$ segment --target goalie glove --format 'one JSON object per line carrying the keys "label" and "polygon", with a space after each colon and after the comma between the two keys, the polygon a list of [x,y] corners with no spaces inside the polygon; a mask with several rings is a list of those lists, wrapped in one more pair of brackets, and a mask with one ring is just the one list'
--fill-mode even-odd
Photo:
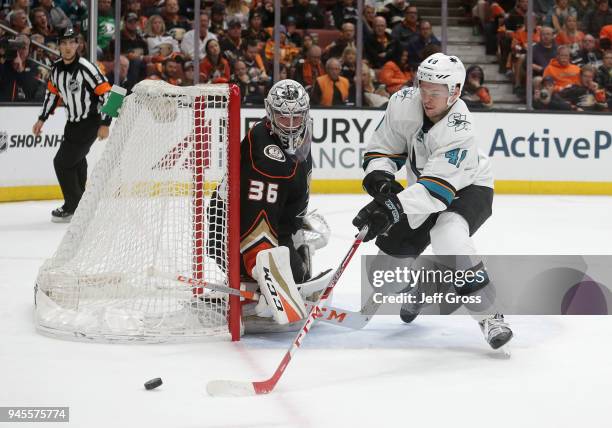
{"label": "goalie glove", "polygon": [[395,180],[395,176],[387,171],[375,170],[365,176],[362,183],[363,188],[370,196],[375,197],[381,193],[385,194],[390,193],[396,194],[401,192],[403,190],[403,186]]}
{"label": "goalie glove", "polygon": [[257,254],[256,263],[252,273],[253,278],[257,280],[262,297],[255,308],[255,313],[261,317],[273,317],[276,322],[282,325],[298,321],[306,317],[307,313],[303,299],[293,279],[290,264],[289,248],[282,246],[261,251]]}

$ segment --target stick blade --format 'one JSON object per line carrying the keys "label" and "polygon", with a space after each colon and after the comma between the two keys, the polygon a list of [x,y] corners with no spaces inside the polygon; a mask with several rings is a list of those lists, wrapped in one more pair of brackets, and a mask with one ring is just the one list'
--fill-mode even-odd
{"label": "stick blade", "polygon": [[208,394],[215,397],[232,397],[253,396],[257,394],[257,393],[252,382],[245,382],[225,380],[214,380],[207,383],[206,389]]}

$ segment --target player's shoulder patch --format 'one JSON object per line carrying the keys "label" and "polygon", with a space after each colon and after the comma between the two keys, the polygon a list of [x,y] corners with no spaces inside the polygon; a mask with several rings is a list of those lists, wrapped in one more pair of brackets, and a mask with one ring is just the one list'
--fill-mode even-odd
{"label": "player's shoulder patch", "polygon": [[453,128],[455,132],[464,131],[469,131],[471,128],[471,123],[468,119],[466,114],[463,114],[459,112],[450,113],[447,117],[447,125],[449,128]]}
{"label": "player's shoulder patch", "polygon": [[274,144],[270,144],[265,147],[263,151],[265,156],[269,158],[270,159],[280,162],[285,162],[286,158],[284,153],[281,148]]}
{"label": "player's shoulder patch", "polygon": [[416,88],[412,87],[403,87],[394,94],[393,93],[392,99],[398,101],[405,101],[410,100],[413,98],[416,91]]}

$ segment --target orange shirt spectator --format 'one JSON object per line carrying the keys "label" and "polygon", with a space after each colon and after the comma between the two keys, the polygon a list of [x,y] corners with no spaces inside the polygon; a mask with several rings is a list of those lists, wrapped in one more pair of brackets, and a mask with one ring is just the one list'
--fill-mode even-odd
{"label": "orange shirt spectator", "polygon": [[413,73],[409,70],[408,55],[408,51],[405,49],[401,49],[395,53],[395,60],[387,61],[382,68],[379,75],[379,81],[386,85],[387,93],[392,94],[411,81],[413,77]]}
{"label": "orange shirt spectator", "polygon": [[576,85],[580,83],[580,67],[570,63],[570,49],[566,46],[559,46],[557,53],[557,57],[551,60],[550,64],[545,68],[543,76],[545,77],[550,76],[555,80],[555,91],[559,91],[571,85]]}
{"label": "orange shirt spectator", "polygon": [[200,64],[200,74],[202,83],[228,83],[230,79],[231,74],[229,62],[223,56],[220,52],[220,47],[218,41],[211,38],[206,44],[205,49],[206,55]]}
{"label": "orange shirt spectator", "polygon": [[[516,49],[516,46],[520,46],[523,50],[527,51],[527,33],[526,26],[522,26],[514,32],[512,36],[512,49]],[[532,39],[533,39],[533,43],[540,43],[540,33],[541,27],[537,26],[535,29]]]}
{"label": "orange shirt spectator", "polygon": [[611,41],[612,41],[612,24],[608,25],[603,26],[600,32],[600,39],[607,39]]}

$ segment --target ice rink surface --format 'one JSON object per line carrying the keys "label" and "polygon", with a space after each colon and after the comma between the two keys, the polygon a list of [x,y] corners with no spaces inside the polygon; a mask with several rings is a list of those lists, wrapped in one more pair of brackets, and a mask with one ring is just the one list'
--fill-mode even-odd
{"label": "ice rink surface", "polygon": [[[59,202],[0,203],[0,406],[70,406],[70,423],[57,426],[92,427],[399,427],[608,427],[612,424],[609,408],[612,385],[612,317],[507,317],[515,332],[510,360],[488,348],[475,321],[469,317],[420,317],[411,325],[403,325],[397,316],[378,316],[361,332],[318,324],[308,336],[274,392],[267,396],[247,398],[212,398],[205,394],[205,383],[211,379],[263,380],[272,374],[295,333],[244,337],[240,343],[218,342],[177,345],[112,345],[63,341],[37,335],[33,323],[33,285],[39,267],[55,250],[67,226],[50,223],[50,212]],[[493,216],[474,237],[480,254],[610,254],[612,238],[612,197],[496,196]],[[313,195],[310,206],[325,215],[333,230],[329,246],[316,254],[315,268],[335,267],[351,244],[354,231],[349,222],[367,199],[363,196]],[[354,259],[335,290],[334,305],[357,309],[359,305],[359,258]],[[165,385],[153,391],[144,391],[143,381],[162,376]],[[358,254],[375,254],[373,243],[362,245]]]}

